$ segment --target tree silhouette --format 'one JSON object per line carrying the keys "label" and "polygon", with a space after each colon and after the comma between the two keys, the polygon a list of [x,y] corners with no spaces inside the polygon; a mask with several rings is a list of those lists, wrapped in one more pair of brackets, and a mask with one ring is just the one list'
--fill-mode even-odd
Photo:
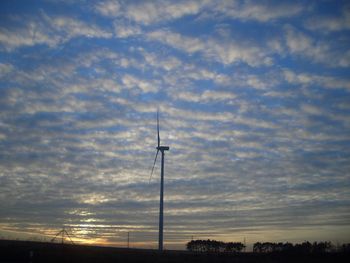
{"label": "tree silhouette", "polygon": [[193,240],[187,243],[186,246],[187,250],[197,252],[213,252],[217,253],[220,252],[233,253],[240,252],[244,249],[245,245],[240,242],[230,242],[226,243],[221,241],[211,240],[207,239],[209,240]]}
{"label": "tree silhouette", "polygon": [[311,243],[308,241],[304,241],[303,243],[294,245],[291,243],[276,243],[266,242],[262,243],[260,242],[256,242],[253,246],[253,252],[258,253],[265,253],[282,252],[286,253],[286,252],[290,253],[307,254],[313,253],[317,254],[330,252],[332,250],[333,246],[330,241],[321,242],[317,242]]}

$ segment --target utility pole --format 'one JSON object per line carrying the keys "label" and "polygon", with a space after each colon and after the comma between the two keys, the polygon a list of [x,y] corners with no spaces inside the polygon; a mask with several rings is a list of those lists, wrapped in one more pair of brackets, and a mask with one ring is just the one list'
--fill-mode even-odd
{"label": "utility pole", "polygon": [[127,234],[127,248],[129,248],[129,231]]}

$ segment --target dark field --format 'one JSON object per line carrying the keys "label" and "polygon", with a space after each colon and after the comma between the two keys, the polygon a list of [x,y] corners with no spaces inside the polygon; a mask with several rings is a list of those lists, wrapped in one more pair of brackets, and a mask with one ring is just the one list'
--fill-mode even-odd
{"label": "dark field", "polygon": [[218,254],[214,253],[208,254],[183,251],[166,251],[160,254],[155,250],[132,249],[75,245],[46,243],[26,241],[12,241],[0,240],[0,262],[88,262],[114,262],[172,262],[233,262],[241,263],[265,262],[269,263],[276,262],[349,262],[349,254],[339,253],[313,254],[297,254],[279,253],[261,254],[254,253]]}

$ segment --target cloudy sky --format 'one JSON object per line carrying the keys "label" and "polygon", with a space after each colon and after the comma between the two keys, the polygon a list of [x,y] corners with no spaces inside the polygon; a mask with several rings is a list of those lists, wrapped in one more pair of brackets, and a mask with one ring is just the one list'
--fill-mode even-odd
{"label": "cloudy sky", "polygon": [[329,240],[335,242],[350,242],[350,6],[344,1],[136,1],[41,0],[29,1],[4,1],[0,2],[0,236],[4,238],[48,238],[68,225],[75,241],[105,245],[126,246],[127,231],[130,235],[131,246],[157,248],[159,196],[159,161],[151,182],[149,177],[156,150],[156,110],[160,109],[161,141],[171,149],[166,154],[165,195],[165,248],[182,248],[191,238],[230,241],[285,241],[293,242]]}

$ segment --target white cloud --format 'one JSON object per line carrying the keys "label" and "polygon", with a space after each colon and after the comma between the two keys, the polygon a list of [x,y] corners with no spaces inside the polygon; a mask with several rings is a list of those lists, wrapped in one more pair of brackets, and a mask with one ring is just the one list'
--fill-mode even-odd
{"label": "white cloud", "polygon": [[121,7],[119,2],[116,0],[110,0],[108,1],[102,1],[97,4],[96,4],[95,8],[96,12],[97,12],[104,16],[113,17],[117,16],[120,12],[119,12]]}
{"label": "white cloud", "polygon": [[135,25],[129,25],[123,24],[119,22],[115,22],[114,24],[114,28],[115,34],[118,38],[126,38],[132,36],[138,35],[142,32],[140,27]]}
{"label": "white cloud", "polygon": [[310,36],[296,29],[295,27],[289,25],[285,27],[285,37],[286,45],[292,55],[298,55],[298,56],[311,59],[311,61],[324,64],[333,67],[348,67],[350,64],[350,50],[338,49],[337,43],[335,43],[330,40],[325,41],[317,40],[317,41]]}
{"label": "white cloud", "polygon": [[298,53],[305,52],[305,53],[311,50],[314,46],[313,40],[305,34],[299,31],[298,31],[292,27],[288,26],[287,28],[286,26],[286,42],[287,46],[292,53]]}
{"label": "white cloud", "polygon": [[247,76],[247,83],[249,87],[253,87],[259,89],[263,89],[267,86],[266,85],[261,79],[256,76],[250,75],[251,76]]}
{"label": "white cloud", "polygon": [[96,88],[96,89],[100,89],[106,91],[118,93],[121,89],[120,85],[114,80],[112,79],[108,79],[104,78],[102,79],[98,79],[95,81],[89,83],[89,87],[90,85],[92,86]]}
{"label": "white cloud", "polygon": [[106,0],[108,1],[103,1],[95,5],[95,11],[100,14],[107,17],[122,17],[134,22],[145,25],[149,25],[153,23],[172,20],[180,18],[184,16],[198,14],[209,2],[208,0],[192,1],[194,0],[186,1],[162,1],[158,0],[152,1],[142,1],[137,3],[116,1],[110,0]]}
{"label": "white cloud", "polygon": [[198,102],[203,103],[215,101],[224,101],[231,100],[237,97],[236,96],[236,95],[231,92],[221,91],[209,90],[205,91],[201,93],[189,92],[179,92],[172,94],[173,97],[182,100],[192,102]]}
{"label": "white cloud", "polygon": [[322,109],[318,107],[308,104],[303,103],[301,106],[301,109],[304,113],[314,115],[322,115]]}
{"label": "white cloud", "polygon": [[297,74],[290,70],[284,70],[284,76],[286,80],[290,83],[307,84],[309,84],[314,81],[313,80],[312,76],[311,76],[307,74]]}
{"label": "white cloud", "polygon": [[150,40],[161,42],[186,52],[190,54],[198,52],[203,53],[206,58],[226,64],[229,64],[241,62],[245,62],[251,66],[267,65],[271,65],[272,62],[265,51],[261,48],[251,43],[244,43],[244,41],[239,42],[234,40],[223,42],[219,42],[214,39],[203,39],[190,37],[164,30],[152,31],[147,35]]}
{"label": "white cloud", "polygon": [[162,21],[177,19],[187,15],[192,15],[196,14],[205,6],[207,1],[147,1],[140,4],[131,4],[125,7],[125,16],[130,19],[135,21],[146,25],[157,22]]}
{"label": "white cloud", "polygon": [[14,67],[10,64],[8,64],[0,63],[0,77],[3,77],[12,71],[13,71]]}
{"label": "white cloud", "polygon": [[50,103],[42,101],[38,98],[37,99],[33,98],[32,100],[27,100],[23,105],[23,111],[29,114],[46,113],[69,113],[88,112],[92,108],[96,110],[101,108],[101,103],[97,102],[86,101],[77,99],[71,96],[66,96],[64,99],[64,103],[59,100],[54,103]]}
{"label": "white cloud", "polygon": [[[194,111],[173,107],[161,107],[161,111],[166,113],[173,118],[178,119],[189,121],[190,120],[198,122],[215,121],[217,124],[221,122],[223,123],[240,124],[244,125],[252,129],[259,128],[264,128],[271,129],[279,127],[271,121],[265,120],[261,118],[259,119],[245,116],[231,112],[227,111],[216,112],[204,111]],[[187,122],[188,127],[192,127],[191,122]],[[208,130],[210,126],[205,126],[204,130]]]}
{"label": "white cloud", "polygon": [[180,108],[172,107],[162,107],[160,112],[165,112],[171,116],[171,117],[176,118],[204,121],[218,121],[227,122],[231,121],[234,117],[233,113],[227,112],[211,112],[195,111],[185,110]]}
{"label": "white cloud", "polygon": [[2,140],[6,140],[7,137],[6,134],[4,134],[0,133],[0,142]]}
{"label": "white cloud", "polygon": [[148,37],[152,40],[159,41],[167,44],[174,47],[185,51],[189,53],[192,53],[204,50],[205,46],[204,41],[201,40],[196,38],[189,37],[183,36],[177,33],[173,33],[169,31],[161,30],[157,30],[159,31],[154,31],[148,34]]}
{"label": "white cloud", "polygon": [[59,37],[55,35],[51,36],[47,33],[44,27],[40,23],[36,22],[28,22],[24,27],[7,29],[5,28],[0,28],[0,44],[8,51],[12,51],[12,50],[22,46],[33,46],[39,44],[44,44],[52,47],[57,45],[59,41]]}
{"label": "white cloud", "polygon": [[[315,115],[322,116],[329,119],[329,120],[336,121],[342,123],[343,127],[350,128],[350,120],[347,115],[341,112],[333,112],[329,110],[324,109],[323,107],[305,103],[304,103],[302,104],[301,105],[301,110],[305,113],[309,115]],[[316,137],[318,139],[317,137],[320,137],[320,139],[329,139],[336,140],[337,138],[333,137],[328,134],[322,133],[322,131],[319,131],[320,134]],[[337,139],[343,140],[345,138],[339,138]],[[314,135],[310,136],[313,138]]]}
{"label": "white cloud", "polygon": [[332,32],[344,30],[349,30],[350,28],[350,8],[348,7],[344,7],[342,11],[341,15],[335,16],[327,15],[329,16],[323,15],[325,16],[316,16],[311,18],[307,20],[305,24],[308,29],[323,32]]}
{"label": "white cloud", "polygon": [[339,89],[350,90],[350,84],[349,80],[345,79],[332,77],[328,76],[319,75],[306,73],[295,73],[294,71],[285,69],[283,72],[284,77],[287,82],[295,84],[299,84],[309,86],[314,85],[318,85],[325,88],[334,89]]}
{"label": "white cloud", "polygon": [[169,71],[174,70],[178,68],[182,65],[182,61],[181,61],[177,58],[173,56],[169,56],[163,57],[158,54],[154,53],[146,52],[143,50],[141,50],[141,53],[144,57],[147,66],[152,66],[156,68],[162,68],[167,71]]}
{"label": "white cloud", "polygon": [[79,20],[69,17],[60,16],[60,17],[49,18],[49,21],[53,28],[59,32],[64,32],[63,37],[63,38],[67,40],[78,36],[84,36],[90,38],[108,38],[112,37],[112,33],[106,31],[93,24],[88,24]]}
{"label": "white cloud", "polygon": [[294,16],[299,14],[303,11],[303,7],[299,4],[290,3],[268,2],[260,3],[249,1],[238,2],[238,1],[217,1],[212,2],[207,0],[195,1],[148,1],[135,4],[133,3],[128,3],[122,4],[118,2],[110,1],[106,1],[96,5],[96,11],[105,16],[113,16],[115,17],[120,15],[135,22],[147,25],[154,23],[178,19],[190,15],[207,14],[210,16],[214,14],[218,16],[224,16],[245,21],[248,20],[253,20],[261,22],[267,22],[273,20]]}
{"label": "white cloud", "polygon": [[48,45],[50,47],[54,47],[65,42],[66,42],[75,37],[82,36],[90,38],[109,38],[113,36],[113,34],[102,29],[96,25],[92,24],[88,24],[80,20],[71,17],[59,16],[51,17],[42,12],[39,18],[28,18],[24,25],[15,27],[10,29],[6,28],[0,28],[0,43],[8,52],[22,46],[32,46],[40,44]]}
{"label": "white cloud", "polygon": [[243,2],[235,1],[222,1],[215,5],[213,9],[218,12],[226,16],[233,18],[239,19],[244,21],[249,20],[255,20],[261,22],[266,22],[277,19],[291,17],[299,14],[303,11],[303,7],[299,4],[295,3],[275,2],[270,2],[241,1]]}
{"label": "white cloud", "polygon": [[77,67],[82,66],[88,68],[99,63],[104,60],[115,62],[113,61],[119,61],[120,57],[120,55],[116,52],[111,51],[110,49],[104,48],[99,48],[89,52],[80,52],[76,58],[75,58],[74,62]]}
{"label": "white cloud", "polygon": [[142,80],[134,76],[127,74],[122,77],[122,83],[128,88],[139,88],[141,91],[146,93],[151,92],[156,92],[159,88],[159,84],[154,81]]}

